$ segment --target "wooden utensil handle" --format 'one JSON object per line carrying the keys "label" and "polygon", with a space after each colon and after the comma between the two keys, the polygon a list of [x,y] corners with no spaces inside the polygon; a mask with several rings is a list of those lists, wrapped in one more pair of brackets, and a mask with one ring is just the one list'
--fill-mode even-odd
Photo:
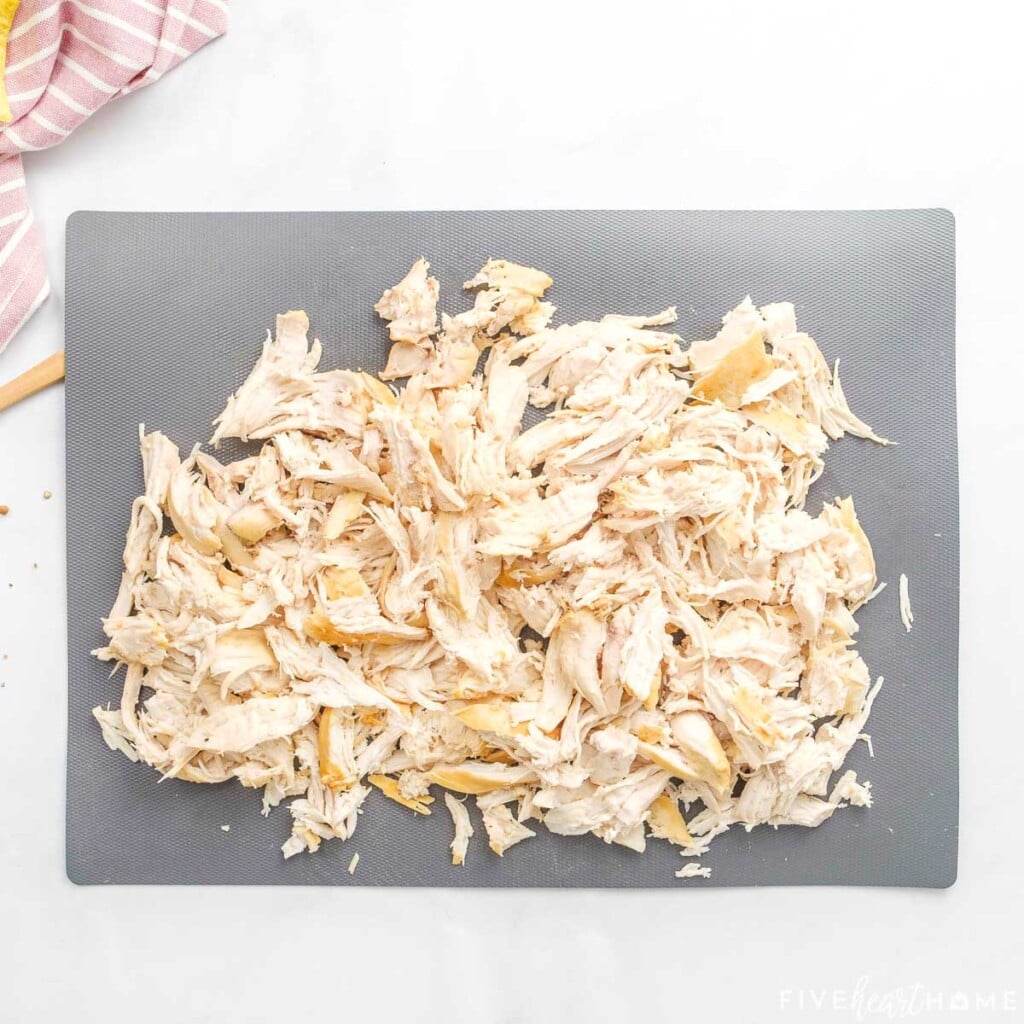
{"label": "wooden utensil handle", "polygon": [[8,383],[0,387],[0,410],[7,408],[47,386],[64,378],[65,374],[65,352],[60,350]]}

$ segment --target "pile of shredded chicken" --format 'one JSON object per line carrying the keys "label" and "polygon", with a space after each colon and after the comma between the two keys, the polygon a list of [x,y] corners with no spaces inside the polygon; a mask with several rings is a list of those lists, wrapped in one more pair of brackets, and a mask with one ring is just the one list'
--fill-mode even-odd
{"label": "pile of shredded chicken", "polygon": [[[95,654],[127,667],[120,707],[94,709],[108,745],[168,776],[208,784],[233,779],[263,790],[264,813],[288,796],[293,824],[285,856],[351,836],[371,786],[418,814],[430,814],[437,786],[453,819],[452,860],[463,863],[473,830],[464,795],[474,797],[491,849],[499,855],[543,824],[554,834],[593,834],[638,851],[654,836],[695,857],[732,824],[818,826],[846,804],[871,805],[869,786],[850,771],[831,781],[862,731],[878,686],[853,646],[854,612],[876,585],[872,551],[849,499],[803,510],[829,441],[847,433],[880,441],[853,413],[814,340],[797,330],[792,304],[742,304],[727,315],[716,338],[684,347],[664,328],[676,311],[550,326],[549,276],[538,270],[492,259],[464,286],[476,294],[471,310],[437,319],[438,285],[422,259],[376,305],[393,343],[382,379],[352,370],[317,371],[322,352],[302,311],[283,314],[251,374],[217,418],[214,438],[264,442],[258,453],[226,465],[197,447],[185,458],[162,433],[140,433],[146,492],[133,503],[120,593],[103,627],[110,642]],[[528,404],[550,414],[523,429]],[[405,377],[400,392],[381,382]],[[704,874],[690,863],[680,877]]]}

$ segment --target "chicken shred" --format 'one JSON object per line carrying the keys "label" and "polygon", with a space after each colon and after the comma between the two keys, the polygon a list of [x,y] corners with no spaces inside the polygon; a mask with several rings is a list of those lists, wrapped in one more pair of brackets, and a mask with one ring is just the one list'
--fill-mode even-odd
{"label": "chicken shred", "polygon": [[[673,843],[692,858],[733,825],[819,825],[842,806],[871,806],[870,786],[850,771],[831,781],[860,735],[879,687],[854,648],[855,610],[876,592],[875,559],[849,498],[826,503],[814,517],[803,508],[830,441],[847,433],[885,443],[851,412],[837,377],[785,301],[758,308],[747,298],[725,316],[718,335],[685,347],[666,328],[676,313],[620,314],[552,327],[548,274],[502,260],[490,260],[466,284],[474,305],[460,314],[438,314],[439,287],[422,258],[376,305],[393,345],[382,379],[350,370],[319,370],[321,348],[301,310],[281,315],[252,372],[217,417],[214,438],[260,442],[250,455],[225,465],[197,448],[185,456],[161,433],[140,431],[145,487],[132,509],[121,587],[96,656],[127,668],[120,706],[93,710],[108,746],[167,775],[203,784],[233,780],[263,791],[264,812],[292,797],[285,857],[351,836],[372,789],[415,814],[428,815],[438,786],[454,824],[452,863],[463,864],[474,826],[460,794],[472,795],[496,855],[535,834],[526,822],[643,851],[649,839]],[[912,621],[905,575],[900,578],[901,613],[908,631]],[[678,877],[707,877],[708,869],[688,862]],[[524,429],[528,406],[549,415]],[[408,378],[397,392],[382,381]]]}
{"label": "chicken shred", "polygon": [[469,814],[466,806],[450,792],[445,792],[444,797],[446,806],[452,816],[455,832],[450,848],[452,852],[452,864],[459,867],[464,864],[469,842],[474,833]]}
{"label": "chicken shred", "polygon": [[901,620],[906,632],[910,633],[914,621],[914,617],[910,601],[909,590],[909,582],[906,574],[901,573],[899,579],[899,605]]}
{"label": "chicken shred", "polygon": [[675,872],[675,876],[682,879],[695,878],[706,878],[710,877],[712,868],[706,866],[702,866],[695,862],[691,862],[686,864]]}

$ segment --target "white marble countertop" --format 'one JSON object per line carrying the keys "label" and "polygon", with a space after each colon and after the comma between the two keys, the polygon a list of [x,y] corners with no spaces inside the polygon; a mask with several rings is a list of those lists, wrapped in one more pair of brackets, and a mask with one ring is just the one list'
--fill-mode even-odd
{"label": "white marble countertop", "polygon": [[1024,450],[1020,302],[1023,160],[1019,44],[1024,12],[1006,4],[997,25],[977,4],[946,17],[935,4],[866,2],[842,8],[817,2],[599,5],[274,2],[234,3],[232,31],[153,87],[104,109],[59,148],[26,158],[28,189],[46,242],[54,295],[0,358],[3,381],[62,346],[63,222],[76,209],[338,209],[540,207],[950,207],[957,215],[962,509],[962,816],[960,880],[950,891],[748,890],[579,892],[75,888],[64,876],[65,645],[62,392],[54,387],[0,417],[0,544],[0,765],[5,821],[0,831],[0,1021],[272,1021],[381,1012],[381,1019],[454,1022],[628,1019],[639,1012],[670,1021],[730,1010],[729,1020],[810,1020],[819,1004],[839,1019],[877,1019],[871,1000],[902,990],[908,1016],[945,1016],[955,993],[997,1002],[984,1019],[1024,1012],[1024,991],[1011,963],[1023,963],[1020,793],[1008,724],[1024,718],[1018,647],[1023,553],[1016,521]]}

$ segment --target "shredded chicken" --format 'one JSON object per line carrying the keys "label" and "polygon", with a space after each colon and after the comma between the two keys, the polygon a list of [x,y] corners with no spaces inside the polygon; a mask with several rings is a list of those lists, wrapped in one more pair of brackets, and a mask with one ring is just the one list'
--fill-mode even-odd
{"label": "shredded chicken", "polygon": [[901,620],[904,626],[906,632],[910,632],[913,626],[914,618],[909,595],[909,582],[906,574],[901,573],[899,579],[899,605]]}
{"label": "shredded chicken", "polygon": [[692,862],[686,864],[675,872],[675,876],[682,879],[691,878],[709,878],[711,873],[711,868],[706,866],[701,866],[697,863]]}
{"label": "shredded chicken", "polygon": [[474,833],[469,813],[464,803],[460,801],[450,792],[445,792],[444,797],[446,806],[452,816],[455,832],[451,845],[453,865],[460,866],[464,864],[469,842]]}
{"label": "shredded chicken", "polygon": [[[120,706],[93,711],[108,746],[169,776],[207,784],[233,779],[263,791],[264,812],[292,797],[286,857],[352,835],[371,790],[422,816],[431,814],[437,786],[453,819],[452,862],[462,864],[474,829],[462,795],[474,798],[491,848],[498,855],[535,834],[528,822],[642,851],[650,838],[671,843],[693,857],[732,825],[821,825],[839,806],[870,806],[870,788],[849,771],[830,783],[862,731],[878,688],[854,647],[855,610],[874,593],[876,565],[850,498],[834,500],[813,516],[803,507],[830,440],[848,433],[882,442],[850,409],[815,341],[797,329],[792,305],[739,303],[715,338],[684,347],[666,327],[676,311],[548,326],[555,308],[543,298],[552,281],[542,271],[492,259],[465,285],[476,297],[464,313],[437,315],[439,288],[422,259],[376,304],[393,342],[385,378],[409,378],[399,392],[364,372],[318,369],[321,350],[302,311],[283,314],[250,375],[217,418],[214,439],[257,440],[251,455],[226,464],[197,448],[183,455],[163,434],[140,431],[145,488],[132,507],[121,586],[96,656],[127,668]],[[524,430],[527,405],[550,413]],[[680,877],[706,876],[708,870],[688,863]]]}

